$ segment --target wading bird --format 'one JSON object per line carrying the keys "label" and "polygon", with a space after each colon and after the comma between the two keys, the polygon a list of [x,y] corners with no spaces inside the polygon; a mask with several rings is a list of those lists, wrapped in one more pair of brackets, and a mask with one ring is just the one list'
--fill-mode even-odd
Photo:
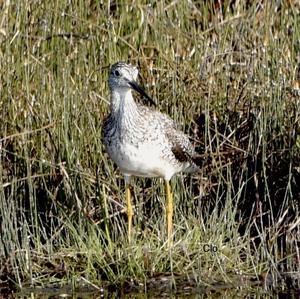
{"label": "wading bird", "polygon": [[130,182],[131,176],[146,177],[160,177],[164,179],[165,183],[165,190],[167,199],[166,204],[166,215],[168,244],[170,245],[172,241],[173,198],[170,184],[170,180],[175,173],[182,172],[194,172],[199,170],[199,166],[195,151],[187,136],[181,131],[177,127],[174,121],[166,115],[160,112],[138,103],[134,99],[132,95],[132,89],[141,94],[145,99],[155,105],[154,101],[136,82],[138,74],[137,68],[124,62],[117,62],[111,68],[108,81],[111,93],[111,110],[103,125],[103,137],[107,152],[111,158],[118,166],[125,179],[125,195],[127,203],[128,227],[128,239],[131,240],[133,210],[131,201]]}

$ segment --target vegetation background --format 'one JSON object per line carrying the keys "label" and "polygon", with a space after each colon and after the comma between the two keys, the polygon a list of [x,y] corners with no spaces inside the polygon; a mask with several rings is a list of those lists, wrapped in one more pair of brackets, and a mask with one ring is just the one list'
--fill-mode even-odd
{"label": "vegetation background", "polygon": [[[300,6],[298,1],[126,1],[16,1],[2,0],[0,4],[0,111],[1,115],[0,132],[1,151],[0,178],[0,285],[13,287],[42,286],[54,283],[78,285],[82,281],[98,286],[105,283],[137,286],[139,282],[154,283],[158,274],[171,275],[173,280],[212,284],[216,282],[251,285],[252,280],[283,288],[299,288],[300,256],[300,136],[299,118],[300,112]],[[126,211],[123,179],[105,152],[101,138],[101,125],[109,110],[110,97],[107,82],[109,65],[123,59],[139,67],[141,83],[156,101],[159,110],[170,115],[192,139],[199,153],[203,155],[203,168],[201,173],[191,176],[177,176],[172,182],[175,196],[174,244],[171,250],[166,249],[163,184],[157,179],[136,179],[134,183],[134,198],[135,210],[133,243],[128,244],[126,237]],[[208,244],[217,248],[216,254],[202,249]]]}

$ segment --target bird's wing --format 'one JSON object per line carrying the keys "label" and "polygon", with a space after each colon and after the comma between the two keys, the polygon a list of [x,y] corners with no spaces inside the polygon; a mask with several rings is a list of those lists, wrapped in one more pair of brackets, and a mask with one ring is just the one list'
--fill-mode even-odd
{"label": "bird's wing", "polygon": [[167,139],[168,137],[170,144],[171,142],[171,150],[175,157],[179,162],[188,162],[196,166],[200,166],[201,162],[197,157],[196,153],[193,146],[190,141],[187,135],[186,135],[181,131],[176,130],[172,130],[167,133]]}
{"label": "bird's wing", "polygon": [[[193,146],[190,141],[187,135],[182,132],[178,127],[178,126],[169,116],[158,111],[155,111],[150,108],[142,105],[140,111],[143,111],[143,113],[147,114],[152,115],[153,118],[149,119],[148,118],[149,124],[158,123],[159,129],[164,131],[167,140],[171,147],[171,150],[175,157],[178,161],[183,163],[185,162],[189,162],[193,165],[199,167],[201,163],[200,159],[197,156]],[[151,110],[153,112],[150,114],[148,113],[148,110]]]}
{"label": "bird's wing", "polygon": [[179,162],[189,162],[193,165],[199,167],[202,161],[201,161],[196,153],[192,144],[189,139],[189,137],[180,130],[175,122],[165,114],[161,114],[162,120],[168,124],[164,126],[166,132],[166,136],[168,140],[171,145],[171,150],[175,157]]}

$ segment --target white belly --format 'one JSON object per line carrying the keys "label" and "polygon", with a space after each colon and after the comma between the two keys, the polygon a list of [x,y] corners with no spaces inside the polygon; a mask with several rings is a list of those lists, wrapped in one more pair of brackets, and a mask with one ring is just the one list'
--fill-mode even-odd
{"label": "white belly", "polygon": [[172,175],[181,170],[173,166],[163,155],[160,147],[158,146],[156,147],[151,144],[143,143],[137,147],[129,143],[123,144],[122,143],[117,151],[110,150],[109,153],[112,159],[118,166],[123,174],[128,175],[140,176],[147,177],[163,177],[167,179],[170,179]]}

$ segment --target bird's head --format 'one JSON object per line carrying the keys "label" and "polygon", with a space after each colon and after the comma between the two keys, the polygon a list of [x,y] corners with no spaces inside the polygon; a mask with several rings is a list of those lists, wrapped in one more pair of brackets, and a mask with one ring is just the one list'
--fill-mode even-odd
{"label": "bird's head", "polygon": [[155,103],[151,97],[145,92],[143,88],[139,86],[136,80],[137,80],[138,73],[138,69],[130,64],[121,61],[114,64],[111,68],[108,82],[111,90],[119,90],[119,92],[125,92],[129,90],[129,89],[133,89],[139,93],[154,105],[155,105]]}

